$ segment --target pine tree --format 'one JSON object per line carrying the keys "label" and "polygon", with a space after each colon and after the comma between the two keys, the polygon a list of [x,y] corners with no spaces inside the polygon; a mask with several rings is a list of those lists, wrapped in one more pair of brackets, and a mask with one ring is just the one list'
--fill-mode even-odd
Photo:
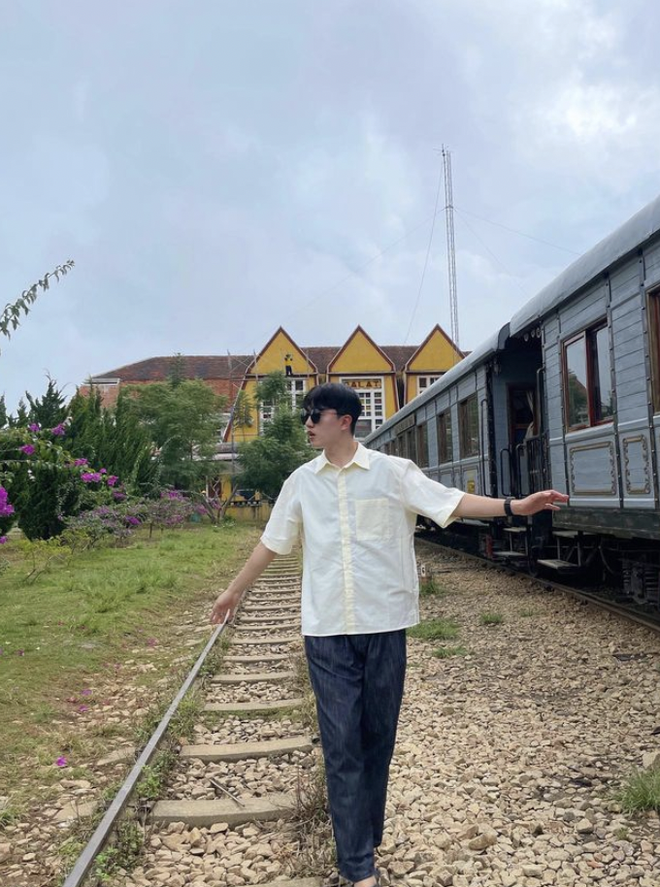
{"label": "pine tree", "polygon": [[26,396],[29,406],[27,417],[28,423],[37,423],[43,428],[52,428],[63,422],[67,414],[67,409],[65,405],[65,398],[62,391],[58,389],[56,381],[48,376],[48,384],[45,394],[40,398],[33,398],[30,393],[26,391]]}

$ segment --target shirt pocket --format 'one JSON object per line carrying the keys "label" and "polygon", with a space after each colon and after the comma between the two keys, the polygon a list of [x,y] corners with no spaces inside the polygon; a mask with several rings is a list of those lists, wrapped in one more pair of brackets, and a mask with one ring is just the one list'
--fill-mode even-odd
{"label": "shirt pocket", "polygon": [[355,500],[356,528],[356,537],[359,542],[377,541],[390,539],[392,535],[392,526],[390,506],[387,498]]}

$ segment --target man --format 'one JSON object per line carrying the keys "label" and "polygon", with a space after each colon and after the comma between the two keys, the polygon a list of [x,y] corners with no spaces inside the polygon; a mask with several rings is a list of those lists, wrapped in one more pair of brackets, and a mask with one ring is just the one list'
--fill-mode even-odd
{"label": "man", "polygon": [[467,494],[430,480],[413,462],[368,450],[354,439],[355,426],[362,409],[355,391],[344,385],[326,384],[313,388],[304,398],[302,416],[311,444],[323,453],[291,474],[283,486],[261,540],[240,573],[217,599],[210,618],[215,624],[234,613],[242,595],[277,554],[288,554],[300,536],[303,544],[302,626],[311,682],[315,694],[339,870],[356,887],[369,887],[379,884],[373,851],[382,841],[387,783],[403,690],[406,660],[405,629],[419,622],[417,574],[413,540],[417,514],[424,515],[443,527],[459,517],[488,518],[509,514],[530,515],[544,509],[554,510],[569,497],[550,489],[514,502]]}

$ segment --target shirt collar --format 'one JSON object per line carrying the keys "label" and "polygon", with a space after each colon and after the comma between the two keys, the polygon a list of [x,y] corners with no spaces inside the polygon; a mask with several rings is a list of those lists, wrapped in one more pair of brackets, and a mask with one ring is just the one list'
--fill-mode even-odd
{"label": "shirt collar", "polygon": [[[353,457],[342,469],[346,469],[354,464],[366,470],[370,469],[370,451],[358,442],[357,448]],[[329,465],[337,469],[328,459],[324,450],[314,461],[314,473],[317,474],[324,468]]]}

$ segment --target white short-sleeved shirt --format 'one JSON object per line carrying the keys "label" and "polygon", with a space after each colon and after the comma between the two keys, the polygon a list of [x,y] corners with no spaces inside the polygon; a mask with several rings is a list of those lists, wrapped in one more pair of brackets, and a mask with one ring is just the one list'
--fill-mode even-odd
{"label": "white short-sleeved shirt", "polygon": [[371,451],[359,444],[354,457],[346,466],[339,468],[330,463],[324,453],[297,469],[284,484],[261,539],[268,550],[287,555],[300,537],[303,547],[302,611],[302,634],[315,636],[384,632],[412,626],[419,621],[418,584],[413,538],[417,514],[424,515],[443,527],[452,522],[454,512],[464,493],[429,479],[412,461]]}

